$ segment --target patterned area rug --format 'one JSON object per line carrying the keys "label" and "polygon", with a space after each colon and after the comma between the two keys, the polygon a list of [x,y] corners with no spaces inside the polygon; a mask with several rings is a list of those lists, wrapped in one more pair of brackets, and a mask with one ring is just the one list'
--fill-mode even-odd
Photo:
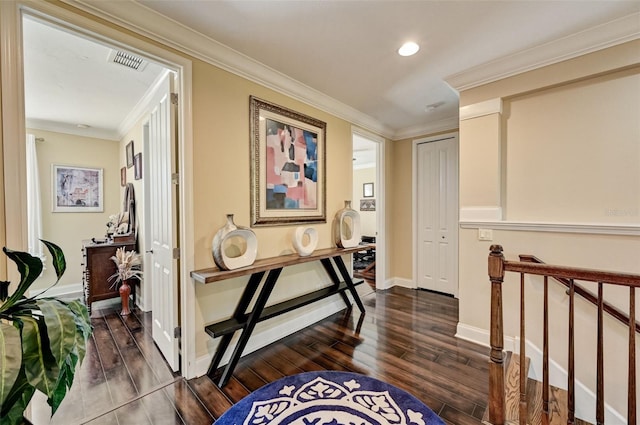
{"label": "patterned area rug", "polygon": [[226,412],[216,421],[215,425],[373,425],[444,425],[443,421],[425,405],[407,392],[368,376],[351,373],[328,371],[304,373],[284,378],[260,388],[243,399]]}

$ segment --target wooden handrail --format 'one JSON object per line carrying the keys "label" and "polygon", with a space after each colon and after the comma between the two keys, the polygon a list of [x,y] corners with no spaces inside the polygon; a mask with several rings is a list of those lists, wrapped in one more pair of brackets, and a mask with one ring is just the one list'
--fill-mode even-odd
{"label": "wooden handrail", "polygon": [[[596,407],[596,420],[599,425],[604,423],[604,342],[604,330],[602,318],[605,307],[603,296],[603,284],[610,284],[628,287],[630,313],[625,322],[629,330],[629,378],[628,382],[627,417],[628,423],[637,423],[636,389],[636,350],[635,337],[638,330],[638,323],[635,319],[635,288],[640,287],[640,275],[544,264],[534,256],[521,256],[522,261],[506,261],[503,254],[503,248],[499,245],[491,245],[488,261],[488,272],[491,284],[491,311],[488,418],[492,425],[503,425],[506,421],[505,386],[503,364],[503,311],[502,288],[505,272],[521,273],[520,286],[520,339],[525,340],[525,289],[524,284],[525,274],[544,276],[543,382],[548,386],[548,344],[548,278],[552,277],[568,287],[569,291],[568,321],[567,424],[573,424],[575,419],[575,318],[575,294],[579,292],[582,297],[595,299],[598,312]],[[527,423],[527,397],[522,384],[526,379],[526,372],[520,369],[520,397],[519,424]],[[598,296],[594,295],[575,284],[576,280],[596,282],[598,286]],[[548,396],[543,389],[543,418],[549,421]],[[520,359],[526,359],[525,345],[520,344]],[[608,311],[616,317],[625,313],[614,314]],[[615,310],[611,305],[607,310]]]}
{"label": "wooden handrail", "polygon": [[[603,310],[615,318],[626,326],[629,324],[629,316],[619,309],[610,304],[605,301],[603,304]],[[598,304],[598,298],[588,290],[579,285],[574,283],[574,287],[575,293],[579,295],[597,307]],[[538,264],[547,264],[543,261],[534,255],[522,254],[519,257],[521,262],[524,262]],[[570,284],[570,279],[556,276],[554,275],[548,275],[569,289]],[[635,324],[635,331],[640,333],[640,322],[636,321]],[[591,271],[593,270],[582,269],[586,271]],[[588,279],[579,279],[583,281]]]}

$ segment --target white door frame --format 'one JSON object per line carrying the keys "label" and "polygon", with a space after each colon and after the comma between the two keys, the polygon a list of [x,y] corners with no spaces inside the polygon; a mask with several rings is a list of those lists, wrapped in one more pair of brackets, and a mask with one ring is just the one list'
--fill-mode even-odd
{"label": "white door frame", "polygon": [[377,232],[376,239],[376,289],[387,289],[391,286],[386,278],[386,274],[388,259],[386,254],[385,197],[385,154],[386,140],[382,137],[357,127],[352,127],[352,135],[356,134],[371,141],[376,143],[376,202],[377,206],[376,211],[376,228]]}
{"label": "white door frame", "polygon": [[[434,142],[454,138],[459,144],[459,132],[457,131],[435,136],[417,139],[413,139],[412,150],[412,228],[414,229],[412,239],[413,252],[412,259],[412,287],[417,289],[418,273],[418,246],[419,242],[418,231],[418,182],[418,157],[417,153],[418,145],[425,143]],[[456,287],[454,293],[454,297],[458,297],[459,286],[458,275],[459,254],[458,250],[459,244],[456,239],[454,253],[456,266],[454,266]],[[456,214],[455,221],[455,227],[459,226],[459,198],[458,200],[458,207],[454,213]]]}
{"label": "white door frame", "polygon": [[27,13],[87,36],[150,58],[164,66],[177,72],[179,76],[179,116],[178,153],[180,174],[178,207],[180,211],[179,228],[180,265],[179,278],[182,283],[180,287],[182,340],[181,347],[181,374],[188,379],[195,376],[195,317],[193,313],[195,306],[195,289],[189,273],[194,268],[193,189],[193,175],[185,170],[192,170],[193,156],[192,117],[191,111],[192,95],[192,64],[191,60],[160,47],[47,2],[36,2],[25,0],[0,1],[0,66],[2,77],[2,133],[4,160],[4,181],[5,199],[11,199],[11,208],[5,208],[6,244],[21,249],[26,247],[26,202],[25,141],[26,134],[24,110],[24,86],[22,44],[22,14]]}

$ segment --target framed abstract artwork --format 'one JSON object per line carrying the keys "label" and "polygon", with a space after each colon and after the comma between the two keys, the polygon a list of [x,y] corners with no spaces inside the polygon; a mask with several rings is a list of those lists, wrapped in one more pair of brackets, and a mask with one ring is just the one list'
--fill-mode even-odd
{"label": "framed abstract artwork", "polygon": [[52,165],[52,186],[53,190],[52,199],[53,203],[52,212],[103,212],[104,208],[103,191],[103,169],[99,168],[89,168],[72,166],[56,165]]}
{"label": "framed abstract artwork", "polygon": [[326,222],[325,161],[325,149],[326,123],[313,118],[251,96],[250,101],[251,184],[251,226],[268,226]]}

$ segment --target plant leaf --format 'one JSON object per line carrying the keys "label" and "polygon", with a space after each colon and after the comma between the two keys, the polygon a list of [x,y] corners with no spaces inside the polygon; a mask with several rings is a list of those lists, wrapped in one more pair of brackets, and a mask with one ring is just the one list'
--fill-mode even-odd
{"label": "plant leaf", "polygon": [[22,349],[21,344],[20,331],[10,323],[0,322],[0,406],[3,406],[11,391],[17,378],[21,367],[22,359]]}
{"label": "plant leaf", "polygon": [[21,423],[22,414],[30,400],[35,390],[29,383],[25,375],[24,366],[21,365],[16,381],[9,395],[9,396],[1,406],[0,413],[0,424],[17,424]]}
{"label": "plant leaf", "polygon": [[58,300],[49,298],[36,299],[37,304],[43,315],[46,326],[51,351],[56,360],[59,367],[63,364],[69,353],[73,350],[76,343],[76,325],[74,313]]}
{"label": "plant leaf", "polygon": [[42,392],[49,397],[52,395],[56,385],[59,369],[55,359],[49,348],[49,344],[46,325],[43,320],[38,320],[33,317],[27,316],[20,316],[23,323],[22,335],[23,361],[26,377],[31,385]]}
{"label": "plant leaf", "polygon": [[52,257],[52,262],[56,273],[58,281],[64,273],[66,269],[66,261],[62,249],[57,245],[51,242],[41,239],[41,242],[46,246],[50,253]]}
{"label": "plant leaf", "polygon": [[67,389],[71,387],[73,380],[74,373],[73,368],[69,363],[70,359],[67,359],[63,364],[60,369],[60,373],[57,385],[53,394],[48,400],[49,405],[52,407],[52,415],[54,414],[62,402],[67,392]]}
{"label": "plant leaf", "polygon": [[15,251],[5,248],[2,249],[10,259],[16,263],[19,272],[21,276],[20,282],[16,290],[5,302],[0,308],[0,313],[13,305],[17,301],[22,298],[24,294],[42,272],[43,267],[42,262],[39,258],[32,256],[25,252]]}
{"label": "plant leaf", "polygon": [[24,377],[23,373],[20,382],[26,383],[16,394],[17,396],[11,406],[7,408],[7,413],[3,412],[0,416],[0,425],[22,425],[24,422],[24,413],[36,389],[29,385]]}
{"label": "plant leaf", "polygon": [[84,358],[86,351],[86,343],[92,333],[92,328],[88,311],[86,306],[78,300],[73,300],[65,303],[70,310],[75,314],[76,330],[76,353],[78,357],[77,362],[78,360],[80,364]]}

